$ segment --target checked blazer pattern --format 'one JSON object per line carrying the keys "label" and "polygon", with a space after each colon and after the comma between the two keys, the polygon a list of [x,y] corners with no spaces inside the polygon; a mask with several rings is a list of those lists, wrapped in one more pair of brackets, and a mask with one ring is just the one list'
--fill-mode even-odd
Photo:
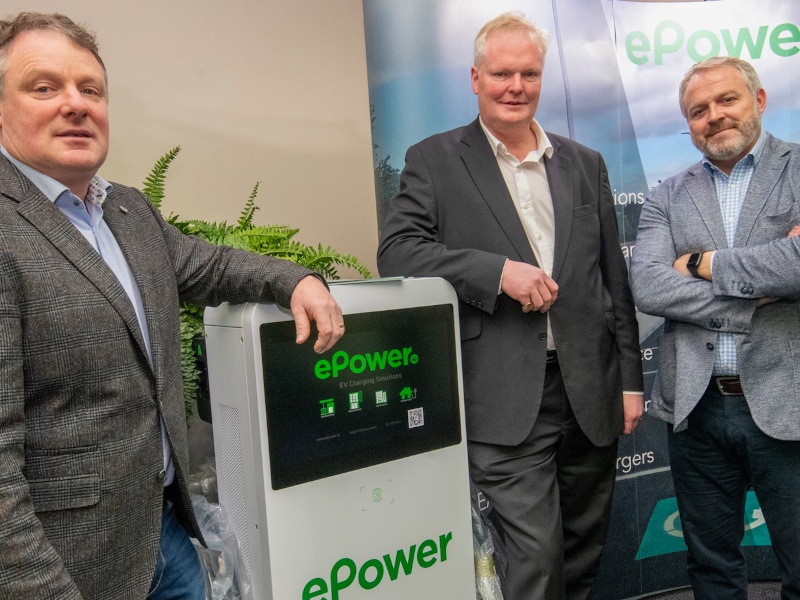
{"label": "checked blazer pattern", "polygon": [[274,301],[288,307],[295,284],[310,272],[292,263],[216,246],[183,235],[167,223],[138,190],[115,184],[104,205],[104,217],[126,256],[141,293],[151,341],[152,365],[149,361],[133,307],[111,270],[59,210],[4,158],[0,160],[0,597],[18,600],[89,598],[101,600],[145,597],[153,575],[161,520],[163,485],[158,476],[163,464],[159,416],[165,421],[184,509],[183,518],[199,538],[187,491],[188,448],[179,360],[179,299],[210,306],[223,302]]}

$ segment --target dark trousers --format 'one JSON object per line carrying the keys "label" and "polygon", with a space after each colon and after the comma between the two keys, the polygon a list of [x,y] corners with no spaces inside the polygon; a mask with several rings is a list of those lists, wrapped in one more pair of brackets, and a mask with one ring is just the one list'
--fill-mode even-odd
{"label": "dark trousers", "polygon": [[607,447],[595,447],[582,433],[571,410],[558,366],[548,364],[540,412],[528,438],[517,447],[469,442],[470,473],[474,483],[484,494],[498,514],[505,533],[508,569],[503,588],[504,599],[512,600],[581,600],[588,598],[598,567],[607,532],[614,480],[617,443]]}
{"label": "dark trousers", "polygon": [[753,486],[769,531],[782,578],[782,600],[800,600],[800,442],[775,440],[761,432],[753,420],[744,395],[725,396],[714,390],[706,392],[689,417],[689,429],[676,433],[670,430],[669,441],[671,466],[684,536],[688,549],[688,575],[697,600],[747,599],[745,560],[740,546],[744,533],[744,514],[745,496],[749,486]]}

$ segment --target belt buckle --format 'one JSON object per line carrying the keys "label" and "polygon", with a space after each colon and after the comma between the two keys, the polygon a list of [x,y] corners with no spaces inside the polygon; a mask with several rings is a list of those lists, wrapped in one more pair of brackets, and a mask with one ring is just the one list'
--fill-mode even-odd
{"label": "belt buckle", "polygon": [[740,382],[739,376],[719,376],[714,378],[714,382],[717,389],[720,394],[725,396],[736,395],[740,395],[739,393],[733,392],[729,392],[725,390],[725,384],[735,384]]}

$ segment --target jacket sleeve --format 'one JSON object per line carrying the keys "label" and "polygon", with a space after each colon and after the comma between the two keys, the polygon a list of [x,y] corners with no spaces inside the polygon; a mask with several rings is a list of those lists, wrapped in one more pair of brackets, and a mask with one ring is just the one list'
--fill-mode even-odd
{"label": "jacket sleeve", "polygon": [[460,300],[491,314],[496,306],[502,272],[507,257],[468,247],[448,247],[440,236],[441,218],[447,218],[448,206],[444,205],[447,190],[440,190],[435,177],[418,146],[411,146],[406,155],[406,163],[401,175],[399,194],[390,202],[381,234],[377,257],[379,271],[382,276],[442,277],[453,286]]}
{"label": "jacket sleeve", "polygon": [[718,250],[713,258],[713,291],[716,295],[748,299],[764,297],[793,298],[800,296],[800,237],[791,237],[756,246]]}
{"label": "jacket sleeve", "polygon": [[615,339],[620,359],[624,391],[643,391],[644,387],[642,370],[638,324],[635,314],[635,308],[628,278],[628,270],[620,248],[617,222],[613,197],[611,192],[607,170],[601,155],[599,161],[599,183],[600,195],[598,202],[601,230],[600,267],[604,284],[613,302],[613,310],[616,323]]}
{"label": "jacket sleeve", "polygon": [[[310,275],[316,276],[311,270],[290,261],[209,243],[196,236],[185,235],[172,225],[165,221],[157,209],[149,205],[163,233],[170,255],[181,300],[187,301],[201,306],[216,306],[225,301],[233,303],[252,302],[274,302],[289,308],[293,290],[302,278]],[[150,203],[139,193],[143,201]]]}
{"label": "jacket sleeve", "polygon": [[672,186],[666,182],[654,190],[642,207],[635,248],[631,262],[632,289],[638,308],[645,313],[691,324],[713,331],[740,333],[749,331],[756,304],[755,300],[747,300],[716,296],[711,282],[683,275],[672,267],[677,257],[686,253],[676,251],[672,229],[683,226],[679,215],[672,215],[670,197]]}

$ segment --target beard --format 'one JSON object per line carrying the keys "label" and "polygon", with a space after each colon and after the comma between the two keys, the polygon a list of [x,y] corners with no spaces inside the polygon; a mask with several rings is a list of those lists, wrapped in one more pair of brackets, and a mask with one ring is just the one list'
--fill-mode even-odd
{"label": "beard", "polygon": [[[755,142],[760,134],[761,126],[761,114],[755,105],[751,116],[744,121],[738,122],[726,120],[714,126],[708,128],[702,138],[692,136],[692,140],[695,146],[711,160],[729,161],[743,155]],[[726,129],[731,132],[726,140],[709,140],[709,136]]]}

